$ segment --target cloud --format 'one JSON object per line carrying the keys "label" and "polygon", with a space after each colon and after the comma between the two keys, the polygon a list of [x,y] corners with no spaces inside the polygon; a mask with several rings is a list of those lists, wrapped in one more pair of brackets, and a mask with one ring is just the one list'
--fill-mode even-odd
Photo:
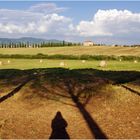
{"label": "cloud", "polygon": [[140,37],[140,13],[134,13],[130,11],[126,10],[119,10],[115,9],[105,10],[99,10],[94,14],[92,19],[88,21],[83,20],[79,21],[79,23],[75,25],[72,19],[68,17],[62,15],[61,11],[62,12],[68,8],[62,7],[58,7],[56,4],[52,3],[40,3],[30,7],[26,10],[16,10],[4,9],[0,9],[0,37],[11,37],[28,36],[38,37],[51,38],[62,39],[79,40],[83,40],[87,38],[92,38],[95,42],[100,40],[104,41],[99,43],[114,42],[116,43],[120,41],[123,42],[138,42],[140,43],[139,39]]}
{"label": "cloud", "polygon": [[34,5],[29,8],[29,11],[34,12],[47,14],[54,13],[59,13],[64,11],[68,8],[64,7],[56,7],[58,6],[54,3],[41,3]]}
{"label": "cloud", "polygon": [[83,36],[87,37],[90,36],[118,36],[131,35],[136,34],[140,36],[140,13],[131,13],[133,12],[126,10],[122,10],[112,9],[110,10],[98,10],[91,21],[82,21],[77,25],[77,29],[80,35]]}
{"label": "cloud", "polygon": [[29,9],[22,11],[24,10],[14,10],[4,9],[0,9],[0,33],[4,33],[16,35],[20,34],[25,35],[31,34],[38,35],[42,34],[47,35],[63,35],[67,32],[70,32],[72,28],[68,27],[72,24],[72,20],[70,18],[57,14],[59,13],[54,13],[56,12],[64,10],[64,8],[60,8],[55,5],[56,4],[50,3],[43,3],[30,7]]}

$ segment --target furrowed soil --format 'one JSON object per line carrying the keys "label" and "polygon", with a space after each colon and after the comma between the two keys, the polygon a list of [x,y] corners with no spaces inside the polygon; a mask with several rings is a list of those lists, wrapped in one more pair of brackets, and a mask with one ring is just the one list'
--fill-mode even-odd
{"label": "furrowed soil", "polygon": [[[79,70],[57,69],[38,69],[34,70],[28,70],[24,71],[16,70],[1,70],[0,79],[0,87],[1,85],[0,93],[0,138],[3,139],[48,139],[55,130],[52,125],[52,122],[56,115],[58,111],[61,112],[61,116],[67,122],[67,126],[65,129],[65,131],[71,139],[82,139],[105,138],[113,138],[117,139],[122,138],[130,139],[130,138],[134,139],[140,138],[140,96],[122,87],[121,84],[133,87],[135,90],[139,91],[138,86],[139,88],[140,82],[139,84],[140,72],[128,72],[126,77],[122,77],[121,81],[124,81],[124,83],[119,82],[119,75],[126,76],[119,71],[116,78],[116,72],[111,73],[93,70]],[[9,96],[2,101],[1,98],[8,94],[9,92]],[[60,125],[59,126],[63,125],[62,123],[58,122],[59,118],[55,123]],[[13,95],[10,96],[12,90]]]}

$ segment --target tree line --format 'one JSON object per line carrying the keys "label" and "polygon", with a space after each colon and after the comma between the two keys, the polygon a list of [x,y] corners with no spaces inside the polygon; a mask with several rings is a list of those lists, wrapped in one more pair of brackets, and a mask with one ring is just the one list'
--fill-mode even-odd
{"label": "tree line", "polygon": [[61,41],[63,42],[48,42],[34,43],[26,42],[12,43],[14,42],[6,43],[0,43],[0,48],[35,48],[50,47],[56,47],[71,46],[79,46],[83,44],[79,43],[76,43]]}

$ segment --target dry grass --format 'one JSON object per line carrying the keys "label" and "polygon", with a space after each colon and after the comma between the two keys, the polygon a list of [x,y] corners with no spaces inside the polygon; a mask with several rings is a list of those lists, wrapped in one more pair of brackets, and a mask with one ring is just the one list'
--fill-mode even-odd
{"label": "dry grass", "polygon": [[119,47],[103,46],[97,46],[87,47],[79,46],[75,46],[73,47],[56,47],[40,48],[9,48],[0,48],[0,54],[31,54],[36,54],[40,53],[52,55],[55,54],[72,55],[84,55],[82,54],[91,55],[117,55],[117,56],[121,55],[125,55],[140,56],[140,48],[123,47]]}

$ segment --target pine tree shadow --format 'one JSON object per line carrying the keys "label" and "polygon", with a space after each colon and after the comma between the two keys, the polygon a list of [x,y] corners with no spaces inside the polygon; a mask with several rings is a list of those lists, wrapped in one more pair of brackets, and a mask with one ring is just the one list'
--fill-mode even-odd
{"label": "pine tree shadow", "polygon": [[58,111],[56,114],[56,115],[52,121],[51,128],[52,126],[52,132],[49,139],[70,139],[70,137],[67,132],[66,129],[66,128],[68,125],[66,121],[63,117],[61,113],[61,112]]}
{"label": "pine tree shadow", "polygon": [[0,103],[1,103],[11,97],[18,93],[27,83],[33,79],[33,77],[34,76],[30,75],[25,79],[27,80],[25,80],[19,85],[10,92],[5,95],[1,97],[0,98]]}
{"label": "pine tree shadow", "polygon": [[[48,81],[49,79],[51,84],[54,84],[55,89],[57,87],[59,87],[60,89],[64,89],[66,95],[69,95],[72,100],[73,101],[80,112],[83,118],[86,122],[92,135],[93,135],[93,138],[98,139],[107,139],[107,137],[106,135],[99,126],[96,122],[92,117],[90,113],[89,113],[85,107],[88,102],[90,101],[91,97],[92,96],[85,97],[84,100],[85,101],[81,100],[81,95],[82,97],[83,92],[87,93],[94,88],[94,89],[97,88],[98,90],[98,86],[96,84],[94,85],[94,82],[100,82],[98,81],[100,80],[94,77],[89,76],[91,75],[80,74],[74,71],[65,70],[59,69],[61,70],[54,73],[49,74],[49,75],[47,78]],[[106,80],[102,80],[105,82],[102,82],[100,81],[102,84],[106,84],[107,82]],[[57,76],[55,75],[56,73],[57,75]],[[92,82],[92,86],[91,84]],[[96,88],[95,86],[96,85]]]}
{"label": "pine tree shadow", "polygon": [[[87,124],[88,125],[91,132],[94,138],[95,136],[95,139],[107,139],[107,137],[105,133],[103,132],[99,126],[95,121],[90,114],[85,108],[84,104],[81,103],[79,99],[80,94],[75,94],[74,90],[75,88],[75,83],[74,85],[72,81],[66,81],[65,84],[68,90],[68,92],[70,95],[74,103],[75,103],[81,114],[85,120]],[[86,103],[88,102],[90,98],[87,98]]]}
{"label": "pine tree shadow", "polygon": [[[91,115],[88,111],[85,106],[89,102],[91,98],[89,95],[87,98],[85,96],[83,100],[83,93],[87,93],[90,91],[94,90],[99,89],[104,86],[104,82],[106,85],[108,80],[112,84],[123,84],[129,82],[134,81],[140,78],[140,72],[130,71],[104,71],[93,69],[70,70],[66,69],[55,68],[53,69],[42,69],[28,70],[27,72],[23,72],[28,75],[32,75],[31,79],[35,79],[36,83],[30,88],[33,88],[37,94],[41,96],[40,91],[42,91],[42,93],[46,93],[47,97],[48,100],[49,98],[49,93],[54,96],[53,97],[57,96],[65,98],[70,98],[76,104],[74,104],[79,110],[83,118],[86,122],[94,138],[99,139],[106,139],[107,137],[100,127],[96,122],[94,119],[94,115]],[[50,135],[50,139],[68,139],[70,138],[66,130],[67,125],[68,125],[66,121],[62,116],[61,112],[57,112],[56,115],[52,121],[52,134]],[[3,70],[0,74],[0,78],[10,80],[8,79],[13,79],[11,78],[17,74],[11,74],[7,76],[8,70],[6,72],[4,71]],[[6,97],[6,98],[18,92],[26,83],[22,83],[24,84],[22,85],[16,89]],[[47,85],[51,85],[52,88],[47,87]],[[44,84],[45,80],[46,82],[47,80],[46,85],[45,87]],[[64,102],[62,103],[64,104],[71,105]],[[33,73],[38,73],[34,76]],[[13,73],[17,71],[15,69]],[[97,86],[96,83],[100,83]],[[61,99],[57,101],[61,102]],[[99,77],[99,79],[97,78],[95,77]],[[62,95],[62,91],[64,92]],[[41,97],[45,98],[44,96]],[[43,77],[42,79],[40,78]]]}

